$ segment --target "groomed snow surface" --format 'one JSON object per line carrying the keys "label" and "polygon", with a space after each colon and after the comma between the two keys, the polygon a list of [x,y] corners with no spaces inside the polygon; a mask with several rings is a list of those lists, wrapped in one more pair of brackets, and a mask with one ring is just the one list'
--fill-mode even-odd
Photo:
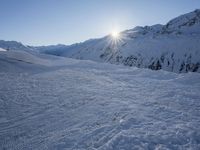
{"label": "groomed snow surface", "polygon": [[[186,150],[184,149],[196,150],[200,150],[200,73],[193,73],[179,74],[163,71],[154,71],[146,69],[141,69],[94,62],[69,59],[43,55],[39,56],[31,54],[18,54],[10,52],[0,52],[0,149],[5,150],[25,150],[29,149],[40,150],[58,150],[62,149],[69,150],[137,150],[149,149],[166,150]],[[32,59],[27,62],[27,57]]]}

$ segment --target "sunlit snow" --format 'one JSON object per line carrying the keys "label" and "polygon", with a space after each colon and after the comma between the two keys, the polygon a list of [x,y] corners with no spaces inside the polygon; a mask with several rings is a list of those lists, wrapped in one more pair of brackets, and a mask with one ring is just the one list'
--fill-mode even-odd
{"label": "sunlit snow", "polygon": [[[43,150],[48,149],[97,149],[101,150],[141,149],[200,149],[200,73],[177,74],[164,71],[152,71],[148,69],[140,69],[133,67],[126,67],[88,61],[74,60],[69,58],[32,54],[25,52],[0,52],[0,149],[39,149]],[[28,57],[31,61],[27,62]]]}

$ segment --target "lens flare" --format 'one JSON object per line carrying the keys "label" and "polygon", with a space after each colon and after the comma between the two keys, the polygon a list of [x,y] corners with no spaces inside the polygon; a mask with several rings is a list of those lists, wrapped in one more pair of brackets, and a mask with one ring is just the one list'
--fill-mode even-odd
{"label": "lens flare", "polygon": [[118,39],[119,37],[119,32],[115,31],[112,31],[111,35],[114,39]]}

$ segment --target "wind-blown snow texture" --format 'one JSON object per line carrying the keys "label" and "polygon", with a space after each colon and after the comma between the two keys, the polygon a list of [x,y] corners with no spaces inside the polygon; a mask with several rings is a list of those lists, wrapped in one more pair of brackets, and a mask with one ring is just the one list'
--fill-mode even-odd
{"label": "wind-blown snow texture", "polygon": [[[18,149],[22,150],[33,149],[38,150],[53,149],[77,149],[120,150],[124,149],[128,150],[141,149],[171,149],[178,150],[189,149],[196,150],[200,149],[200,74],[196,73],[179,74],[163,71],[152,71],[148,69],[140,69],[133,67],[128,67],[80,60],[35,54],[31,54],[26,52],[10,51],[5,52],[1,51],[0,58],[0,149]],[[26,61],[29,57],[31,61]]]}

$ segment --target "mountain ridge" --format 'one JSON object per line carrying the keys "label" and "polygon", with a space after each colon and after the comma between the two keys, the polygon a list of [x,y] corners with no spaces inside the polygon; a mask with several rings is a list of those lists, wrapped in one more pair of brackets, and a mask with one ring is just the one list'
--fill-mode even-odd
{"label": "mountain ridge", "polygon": [[[141,68],[149,68],[153,70],[158,70],[162,69],[168,71],[180,73],[189,72],[200,72],[200,9],[196,9],[195,11],[179,16],[171,20],[167,23],[165,25],[157,24],[150,26],[143,26],[145,27],[138,26],[132,29],[127,30],[120,32],[120,39],[113,39],[110,34],[102,38],[95,39],[91,39],[84,42],[72,44],[73,45],[64,45],[42,46],[36,47],[28,46],[22,47],[26,50],[33,50],[42,53],[55,55],[79,59],[83,59],[96,61],[101,62],[107,62],[115,64],[121,64],[129,66],[135,66]],[[3,47],[2,48],[7,49]]]}

